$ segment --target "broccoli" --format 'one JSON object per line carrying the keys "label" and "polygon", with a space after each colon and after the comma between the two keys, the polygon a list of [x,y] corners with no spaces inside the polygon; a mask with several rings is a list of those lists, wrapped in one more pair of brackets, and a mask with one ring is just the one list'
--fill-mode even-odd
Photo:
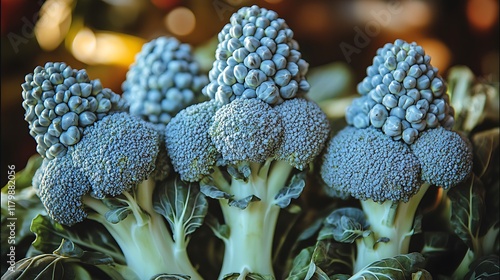
{"label": "broccoli", "polygon": [[139,116],[148,121],[154,123],[167,124],[173,116],[181,110],[195,102],[197,93],[208,83],[208,78],[204,75],[200,73],[199,65],[194,59],[189,44],[179,42],[175,37],[159,37],[143,45],[143,49],[136,56],[135,63],[131,65],[129,71],[127,72],[126,79],[122,85],[123,93],[123,97],[130,106],[130,114]]}
{"label": "broccoli", "polygon": [[453,108],[448,104],[449,98],[443,81],[437,74],[437,68],[430,66],[430,57],[425,54],[423,49],[415,43],[409,44],[401,40],[396,40],[395,44],[388,44],[378,50],[372,66],[367,69],[368,76],[358,86],[358,92],[364,96],[354,100],[352,104],[346,111],[347,126],[330,139],[324,153],[320,173],[326,185],[332,188],[341,197],[348,195],[360,200],[364,212],[368,221],[370,233],[356,240],[358,252],[355,267],[355,272],[372,262],[385,258],[408,253],[413,224],[418,205],[429,187],[433,185],[447,189],[451,188],[468,177],[472,169],[472,154],[469,141],[456,132],[451,131],[453,124]]}
{"label": "broccoli", "polygon": [[319,106],[304,96],[310,86],[305,79],[308,64],[302,59],[292,32],[283,20],[277,17],[276,13],[256,6],[242,8],[231,17],[231,23],[227,24],[219,34],[219,43],[214,64],[209,76],[211,83],[202,90],[211,100],[190,106],[178,113],[166,126],[166,145],[174,170],[179,173],[182,180],[200,182],[202,192],[208,196],[219,200],[225,222],[230,235],[218,234],[226,245],[220,277],[237,273],[243,278],[250,273],[274,276],[272,261],[273,239],[280,208],[288,206],[291,199],[299,196],[305,184],[299,172],[307,170],[311,163],[324,147],[329,133],[329,122]]}
{"label": "broccoli", "polygon": [[[154,203],[158,198],[153,193],[159,184],[164,184],[170,168],[163,166],[169,164],[162,134],[158,127],[126,112],[117,111],[124,108],[112,104],[123,104],[123,100],[109,90],[96,87],[96,98],[81,99],[81,104],[91,103],[95,99],[98,104],[102,103],[106,110],[94,109],[96,118],[90,125],[82,117],[77,117],[73,124],[78,134],[78,140],[64,148],[67,151],[56,154],[51,153],[52,147],[38,150],[45,159],[33,178],[33,186],[51,218],[61,224],[70,226],[88,219],[101,223],[110,233],[119,245],[128,266],[140,279],[148,279],[160,273],[179,273],[189,275],[194,279],[201,279],[189,260],[186,250],[187,243],[180,241],[173,241],[164,219],[160,216],[162,207],[158,210]],[[26,81],[34,80],[28,85],[23,85],[28,121],[32,130],[35,122],[49,127],[44,135],[39,131],[38,137],[45,138],[52,133],[51,127],[55,122],[41,122],[43,115],[31,117],[31,109],[48,105],[47,99],[34,99],[38,90],[35,85],[47,85],[55,80],[55,64],[48,63],[45,68],[37,67],[34,75],[27,75]],[[54,101],[61,105],[67,105],[70,112],[80,111],[80,116],[92,111],[79,110],[71,101],[75,95],[71,96],[73,86],[69,86],[70,90],[61,91],[69,97]],[[85,71],[76,71],[66,66],[78,79]],[[113,102],[106,99],[102,92],[109,93]],[[89,81],[90,85],[97,85],[97,81]],[[61,117],[63,123],[68,112]],[[87,88],[84,84],[80,83],[80,88]],[[176,230],[177,236],[184,231]],[[150,254],[145,258],[143,252]],[[47,93],[43,89],[42,97]],[[73,133],[68,129],[65,133]]]}

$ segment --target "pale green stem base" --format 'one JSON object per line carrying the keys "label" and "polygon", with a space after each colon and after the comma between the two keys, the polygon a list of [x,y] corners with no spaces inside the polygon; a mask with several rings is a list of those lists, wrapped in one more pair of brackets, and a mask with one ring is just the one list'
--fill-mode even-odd
{"label": "pale green stem base", "polygon": [[244,279],[249,272],[274,276],[272,261],[272,253],[274,234],[276,225],[280,210],[279,206],[274,204],[274,197],[284,186],[293,167],[283,161],[275,161],[269,160],[263,164],[251,164],[252,174],[247,182],[240,181],[233,179],[229,188],[225,189],[237,200],[252,195],[259,197],[260,201],[251,202],[246,209],[229,206],[227,200],[219,200],[225,221],[230,229],[230,237],[224,240],[225,244],[225,250],[223,264],[219,276],[220,280],[224,275],[232,273],[240,273],[239,279]]}
{"label": "pale green stem base", "polygon": [[[430,184],[423,184],[420,189],[407,203],[387,201],[381,204],[370,200],[360,201],[364,212],[370,225],[371,235],[362,239],[356,240],[357,250],[357,256],[354,268],[354,273],[358,272],[367,265],[379,260],[396,256],[402,254],[407,254],[409,250],[410,239],[413,234],[413,224],[416,210],[426,192]],[[381,238],[388,238],[389,242],[375,242]]]}

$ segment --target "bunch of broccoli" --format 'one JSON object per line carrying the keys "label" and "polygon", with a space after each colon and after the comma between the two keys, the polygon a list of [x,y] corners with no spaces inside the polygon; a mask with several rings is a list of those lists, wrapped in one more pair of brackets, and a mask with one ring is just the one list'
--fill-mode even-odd
{"label": "bunch of broccoli", "polygon": [[[432,259],[430,246],[418,251],[411,249],[412,236],[421,232],[422,201],[438,188],[440,206],[448,203],[456,216],[450,226],[471,248],[453,275],[459,278],[483,253],[481,249],[498,237],[498,219],[488,224],[488,231],[480,234],[461,224],[468,205],[481,204],[479,191],[464,199],[464,186],[479,180],[473,171],[473,149],[478,141],[469,141],[466,135],[452,130],[456,116],[445,83],[420,45],[397,40],[379,49],[364,79],[357,87],[359,95],[346,110],[347,127],[333,133],[330,121],[319,105],[307,97],[310,86],[306,79],[309,65],[303,58],[292,30],[274,11],[252,6],[239,9],[219,33],[213,66],[206,77],[194,58],[191,47],[174,38],[160,37],[146,43],[128,72],[121,96],[102,86],[99,80],[90,80],[86,71],[73,69],[64,63],[47,63],[26,76],[22,88],[24,115],[42,159],[22,173],[31,181],[18,199],[25,205],[30,229],[36,236],[26,258],[18,261],[4,276],[8,279],[23,279],[27,274],[60,279],[71,277],[125,279],[203,279],[208,276],[220,279],[364,279],[373,275],[395,279],[431,279],[424,260]],[[295,207],[294,221],[286,220],[281,209],[291,207],[292,199],[298,199],[306,187],[331,201],[324,213],[300,213]],[[279,243],[296,239],[285,261],[277,266]],[[277,232],[287,234],[300,219],[310,226],[301,226],[302,235],[277,236]],[[208,274],[204,261],[214,256],[210,261],[216,271]],[[317,244],[305,248],[300,242],[313,237]],[[187,246],[195,237],[200,239],[197,250]],[[353,202],[353,207],[340,207],[342,199]],[[290,223],[288,229],[279,231],[281,223]],[[223,241],[212,243],[212,235]],[[483,176],[489,169],[485,166],[480,172]]]}

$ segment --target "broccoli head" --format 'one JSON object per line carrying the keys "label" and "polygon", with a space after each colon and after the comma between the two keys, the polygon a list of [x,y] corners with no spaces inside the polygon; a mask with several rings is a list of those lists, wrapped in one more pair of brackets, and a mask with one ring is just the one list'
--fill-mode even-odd
{"label": "broccoli head", "polygon": [[129,112],[153,123],[167,124],[173,116],[181,110],[195,102],[195,95],[208,83],[208,79],[200,70],[199,64],[194,60],[190,45],[179,42],[175,37],[159,37],[143,45],[142,51],[138,53],[134,64],[132,64],[126,76],[126,80],[122,85],[123,91],[123,97],[130,106]]}
{"label": "broccoli head", "polygon": [[84,129],[82,139],[75,145],[68,148],[68,152],[64,156],[51,159],[45,159],[46,163],[37,172],[36,179],[32,182],[50,216],[56,221],[62,224],[69,225],[83,221],[86,215],[83,209],[82,197],[87,194],[100,199],[110,196],[116,196],[129,190],[148,178],[155,168],[158,157],[161,140],[160,134],[147,122],[123,112],[109,115],[89,126]]}
{"label": "broccoli head", "polygon": [[218,35],[219,43],[217,47],[213,67],[209,72],[210,83],[203,89],[203,93],[210,98],[215,100],[224,105],[237,98],[257,98],[273,106],[282,103],[284,100],[302,96],[311,88],[305,78],[309,64],[302,59],[298,44],[293,38],[293,32],[288,26],[283,19],[279,18],[276,12],[255,6],[249,7],[243,7],[231,16],[230,23],[226,24]]}
{"label": "broccoli head", "polygon": [[372,65],[367,68],[367,75],[362,82],[358,84],[357,90],[362,96],[353,102],[346,112],[347,123],[358,128],[365,128],[371,126],[381,129],[385,134],[396,140],[401,140],[411,145],[423,130],[427,128],[434,128],[442,126],[449,130],[454,124],[453,109],[449,104],[449,97],[446,92],[446,86],[437,69],[430,64],[431,57],[426,55],[424,49],[415,43],[408,43],[402,40],[397,40],[393,43],[388,43],[382,48],[378,49]]}
{"label": "broccoli head", "polygon": [[321,175],[326,184],[341,193],[348,193],[355,198],[363,200],[371,199],[377,202],[383,202],[387,200],[398,201],[407,201],[419,190],[421,183],[421,165],[417,157],[413,154],[407,145],[399,141],[395,141],[381,131],[372,127],[364,129],[359,129],[349,126],[341,130],[328,144],[324,156],[324,161],[321,167]]}
{"label": "broccoli head", "polygon": [[109,89],[103,88],[99,80],[90,80],[85,70],[77,70],[72,68],[64,63],[57,63],[47,62],[44,67],[39,66],[35,68],[34,72],[25,76],[25,81],[22,85],[23,107],[25,111],[25,119],[29,125],[30,133],[36,140],[38,153],[43,157],[50,159],[65,155],[69,147],[78,143],[82,137],[83,129],[106,116],[108,112],[125,110],[126,106],[120,97]]}

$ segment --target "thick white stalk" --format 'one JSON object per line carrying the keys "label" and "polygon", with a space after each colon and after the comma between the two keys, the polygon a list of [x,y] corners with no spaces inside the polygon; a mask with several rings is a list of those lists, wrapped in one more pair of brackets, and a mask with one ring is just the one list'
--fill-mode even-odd
{"label": "thick white stalk", "polygon": [[225,244],[225,251],[223,263],[219,276],[220,280],[224,275],[232,273],[239,273],[242,280],[248,272],[274,276],[272,261],[272,252],[275,229],[279,214],[280,208],[274,204],[274,197],[285,185],[288,176],[293,168],[288,163],[279,161],[274,162],[270,160],[263,164],[251,164],[252,174],[247,182],[235,180],[231,181],[230,193],[236,199],[241,199],[253,195],[259,197],[260,201],[251,202],[245,210],[229,205],[227,200],[219,200],[225,220],[230,229],[230,237],[224,240]]}
{"label": "thick white stalk", "polygon": [[408,254],[415,215],[417,208],[426,192],[430,184],[423,184],[417,193],[407,202],[397,202],[387,201],[381,204],[370,200],[360,200],[361,204],[373,235],[365,238],[373,238],[373,241],[381,241],[374,244],[363,239],[357,240],[357,256],[354,268],[355,273],[370,263],[402,254]]}

